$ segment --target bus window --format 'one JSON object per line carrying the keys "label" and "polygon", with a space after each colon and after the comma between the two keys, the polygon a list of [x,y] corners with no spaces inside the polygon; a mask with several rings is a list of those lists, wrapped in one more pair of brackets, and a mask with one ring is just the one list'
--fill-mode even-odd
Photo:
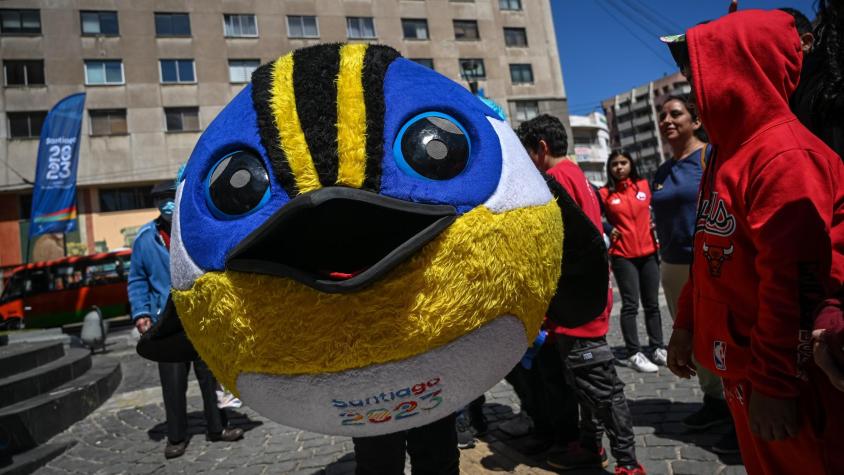
{"label": "bus window", "polygon": [[0,302],[4,302],[22,297],[24,286],[23,272],[19,271],[12,275],[9,279],[6,287],[3,292]]}
{"label": "bus window", "polygon": [[51,286],[50,277],[48,273],[43,269],[39,269],[33,270],[26,271],[26,293],[37,293],[48,292]]}

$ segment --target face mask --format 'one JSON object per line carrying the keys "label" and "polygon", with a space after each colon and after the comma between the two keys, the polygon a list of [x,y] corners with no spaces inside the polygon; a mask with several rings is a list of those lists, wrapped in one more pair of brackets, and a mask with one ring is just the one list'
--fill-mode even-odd
{"label": "face mask", "polygon": [[174,200],[169,199],[159,204],[158,208],[162,216],[165,220],[170,221],[172,217],[175,207]]}

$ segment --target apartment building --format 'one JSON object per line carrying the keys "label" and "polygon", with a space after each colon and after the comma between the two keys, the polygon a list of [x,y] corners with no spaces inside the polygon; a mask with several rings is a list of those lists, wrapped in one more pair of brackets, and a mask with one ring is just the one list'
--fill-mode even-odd
{"label": "apartment building", "polygon": [[574,150],[576,160],[590,182],[597,186],[603,186],[606,182],[606,161],[610,152],[610,143],[608,127],[606,117],[602,113],[595,111],[585,116],[571,115],[570,118]]}
{"label": "apartment building", "polygon": [[690,85],[679,72],[650,82],[602,101],[602,105],[606,115],[609,129],[611,148],[625,148],[638,161],[640,174],[650,178],[662,162],[670,157],[670,151],[661,139],[658,126],[658,108],[669,95],[681,95],[690,93]]}
{"label": "apartment building", "polygon": [[[66,0],[7,0],[0,3],[0,55],[4,73],[0,104],[5,121],[0,137],[0,266],[21,263],[26,240],[39,132],[47,111],[61,98],[79,91],[88,93],[80,149],[77,231],[66,236],[71,248],[84,253],[127,246],[138,226],[156,216],[148,193],[155,182],[172,177],[188,157],[202,130],[244,85],[255,68],[295,48],[323,42],[370,42],[391,45],[408,57],[470,87],[476,87],[505,108],[514,126],[542,112],[559,116],[568,126],[568,113],[549,0]],[[35,260],[62,255],[61,237],[44,236],[33,247]]]}

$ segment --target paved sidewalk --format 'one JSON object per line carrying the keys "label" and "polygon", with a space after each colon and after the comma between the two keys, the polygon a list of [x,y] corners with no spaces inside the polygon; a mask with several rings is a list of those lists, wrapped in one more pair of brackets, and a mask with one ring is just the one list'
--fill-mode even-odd
{"label": "paved sidewalk", "polygon": [[[74,446],[35,473],[40,475],[59,474],[137,474],[160,473],[269,474],[352,474],[354,469],[353,449],[350,438],[321,435],[279,425],[246,408],[229,412],[232,423],[246,431],[244,440],[236,443],[206,443],[198,388],[193,377],[189,386],[189,432],[193,435],[184,457],[168,461],[164,459],[165,420],[156,366],[138,357],[125,339],[113,346],[108,358],[118,358],[123,365],[123,381],[115,396],[87,418],[54,438],[53,442],[75,442]],[[656,374],[639,374],[625,367],[617,367],[627,386],[626,391],[634,418],[638,456],[649,474],[745,474],[738,457],[722,459],[707,449],[723,434],[724,428],[697,434],[687,434],[679,421],[699,407],[702,396],[696,382],[680,380],[663,368]],[[555,473],[542,462],[544,457],[530,458],[518,452],[522,439],[513,439],[496,428],[519,412],[518,400],[510,386],[502,381],[488,392],[485,410],[492,429],[474,448],[461,451],[461,472],[467,474],[493,473],[540,474]],[[609,338],[611,345],[622,345],[615,305]],[[663,322],[666,342],[670,334],[670,317],[663,307]],[[609,473],[602,471],[579,471],[580,474]],[[641,341],[647,341],[640,321]]]}

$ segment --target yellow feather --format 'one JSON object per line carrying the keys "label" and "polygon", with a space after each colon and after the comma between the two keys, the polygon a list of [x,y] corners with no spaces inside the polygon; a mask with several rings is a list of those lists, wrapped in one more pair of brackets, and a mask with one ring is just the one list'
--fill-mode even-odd
{"label": "yellow feather", "polygon": [[368,44],[348,44],[341,47],[339,70],[337,81],[337,108],[338,154],[339,162],[337,184],[356,188],[360,188],[364,182],[366,161],[366,110],[365,106],[362,79],[363,62]]}

